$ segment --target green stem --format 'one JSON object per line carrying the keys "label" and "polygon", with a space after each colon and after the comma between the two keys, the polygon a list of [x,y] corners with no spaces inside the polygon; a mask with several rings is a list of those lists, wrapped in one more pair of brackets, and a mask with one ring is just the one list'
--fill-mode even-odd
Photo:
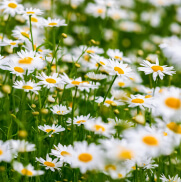
{"label": "green stem", "polygon": [[34,52],[34,45],[33,40],[32,27],[31,19],[31,15],[29,17],[30,29],[31,37],[32,49]]}
{"label": "green stem", "polygon": [[114,82],[118,75],[115,75],[115,77],[113,79],[112,83],[111,83],[109,88],[104,98],[103,103],[103,105],[111,89]]}

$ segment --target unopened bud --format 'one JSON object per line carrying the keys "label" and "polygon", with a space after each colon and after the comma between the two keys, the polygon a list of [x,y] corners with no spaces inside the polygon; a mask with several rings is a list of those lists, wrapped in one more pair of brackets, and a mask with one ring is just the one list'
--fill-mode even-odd
{"label": "unopened bud", "polygon": [[43,108],[41,110],[42,115],[43,114],[48,114],[49,111],[47,110],[49,109]]}
{"label": "unopened bud", "polygon": [[11,92],[11,87],[8,85],[3,85],[2,87],[2,91],[6,94],[10,94]]}
{"label": "unopened bud", "polygon": [[145,124],[145,119],[144,115],[140,114],[139,114],[134,117],[133,118],[137,123],[141,124]]}
{"label": "unopened bud", "polygon": [[20,130],[18,133],[19,137],[24,138],[26,138],[28,134],[27,131],[23,130]]}
{"label": "unopened bud", "polygon": [[60,35],[64,38],[67,38],[67,34],[63,33]]}
{"label": "unopened bud", "polygon": [[40,114],[39,113],[38,111],[37,111],[31,113],[35,116]]}
{"label": "unopened bud", "polygon": [[76,63],[75,62],[75,66],[78,68],[80,68],[80,64]]}
{"label": "unopened bud", "polygon": [[31,105],[32,108],[36,108],[36,105],[34,104]]}
{"label": "unopened bud", "polygon": [[92,39],[91,38],[90,42],[95,45],[96,45],[96,41]]}
{"label": "unopened bud", "polygon": [[115,114],[119,114],[120,113],[118,109],[115,109],[114,112]]}

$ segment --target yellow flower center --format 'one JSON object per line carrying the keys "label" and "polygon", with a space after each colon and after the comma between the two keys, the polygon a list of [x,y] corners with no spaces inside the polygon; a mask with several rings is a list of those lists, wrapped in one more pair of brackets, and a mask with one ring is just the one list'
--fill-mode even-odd
{"label": "yellow flower center", "polygon": [[163,135],[165,136],[169,135],[165,132],[163,132]]}
{"label": "yellow flower center", "polygon": [[80,121],[75,122],[79,124],[82,123],[86,122],[86,120],[78,120]]}
{"label": "yellow flower center", "polygon": [[96,131],[100,131],[104,132],[105,130],[105,128],[103,126],[99,125],[94,125],[94,127]]}
{"label": "yellow flower center", "polygon": [[125,86],[125,83],[123,82],[118,82],[118,85],[121,87]]}
{"label": "yellow flower center", "polygon": [[133,152],[130,150],[125,149],[123,150],[119,153],[119,158],[122,159],[126,160],[127,159],[132,159],[133,157]]}
{"label": "yellow flower center", "polygon": [[79,155],[78,158],[80,161],[86,163],[92,161],[93,158],[91,154],[87,153],[83,153]]}
{"label": "yellow flower center", "polygon": [[52,131],[52,132],[56,132],[55,131],[54,129],[46,129],[45,131],[48,133]]}
{"label": "yellow flower center", "polygon": [[124,74],[124,71],[119,67],[114,67],[114,70],[118,72],[120,74]]}
{"label": "yellow flower center", "polygon": [[105,103],[110,104],[114,103],[114,101],[108,100],[106,100]]}
{"label": "yellow flower center", "polygon": [[132,99],[131,103],[132,102],[135,103],[140,103],[140,104],[144,103],[144,100],[143,99],[135,98],[137,99]]}
{"label": "yellow flower center", "polygon": [[55,167],[55,164],[51,162],[45,161],[44,164],[45,165],[49,167]]}
{"label": "yellow flower center", "polygon": [[146,144],[152,146],[157,146],[159,142],[158,141],[155,137],[151,136],[146,136],[142,138],[142,141]]}
{"label": "yellow flower center", "polygon": [[38,19],[34,17],[31,17],[31,21],[36,23],[37,21],[38,23]]}
{"label": "yellow flower center", "polygon": [[25,57],[25,58],[18,61],[19,64],[31,64],[33,60],[33,58],[29,57]]}
{"label": "yellow flower center", "polygon": [[25,12],[28,14],[34,14],[36,12],[30,11]]}
{"label": "yellow flower center", "polygon": [[33,174],[33,172],[24,168],[24,169],[21,170],[21,172],[23,175],[32,176]]}
{"label": "yellow flower center", "polygon": [[164,67],[158,66],[153,66],[151,67],[154,72],[161,71],[165,70],[162,68]]}
{"label": "yellow flower center", "polygon": [[53,26],[56,26],[58,24],[56,22],[52,22],[47,25]]}
{"label": "yellow flower center", "polygon": [[8,7],[15,9],[17,6],[17,4],[16,3],[12,3],[12,2],[8,4]]}
{"label": "yellow flower center", "polygon": [[170,130],[174,132],[174,133],[181,134],[181,125],[174,122],[171,122],[167,124],[167,126]]}
{"label": "yellow flower center", "polygon": [[113,57],[116,59],[122,60],[122,57],[116,56]]}
{"label": "yellow flower center", "polygon": [[102,14],[104,12],[103,9],[99,8],[98,10],[97,8],[97,13]]}
{"label": "yellow flower center", "polygon": [[110,165],[106,165],[105,167],[105,171],[114,170],[115,171],[116,170],[116,166],[114,165],[108,164]]}
{"label": "yellow flower center", "polygon": [[57,111],[57,114],[63,114],[64,111]]}
{"label": "yellow flower center", "polygon": [[20,67],[14,67],[14,69],[16,72],[23,73],[24,71],[24,69]]}
{"label": "yellow flower center", "polygon": [[146,95],[145,98],[151,98],[153,96],[151,95]]}
{"label": "yellow flower center", "polygon": [[85,52],[90,53],[94,53],[96,52],[92,50],[88,50]]}
{"label": "yellow flower center", "polygon": [[21,32],[21,36],[22,35],[27,38],[29,38],[29,34],[28,34],[25,32]]}
{"label": "yellow flower center", "polygon": [[56,80],[51,78],[47,78],[46,81],[46,82],[51,83],[56,83]]}
{"label": "yellow flower center", "polygon": [[169,107],[173,109],[179,109],[181,106],[181,100],[177,98],[173,97],[170,97],[165,100],[165,104]]}
{"label": "yellow flower center", "polygon": [[105,65],[105,63],[101,61],[99,62],[101,65]]}
{"label": "yellow flower center", "polygon": [[89,55],[84,55],[84,59],[87,61],[89,61],[90,57]]}
{"label": "yellow flower center", "polygon": [[2,149],[1,151],[0,149],[0,155],[4,154],[3,153]]}
{"label": "yellow flower center", "polygon": [[124,176],[120,173],[118,173],[118,178],[122,178]]}
{"label": "yellow flower center", "polygon": [[79,81],[72,81],[71,84],[78,85],[82,82]]}
{"label": "yellow flower center", "polygon": [[70,155],[68,156],[72,155],[70,153],[66,151],[62,151],[60,154],[63,156],[67,156]]}
{"label": "yellow flower center", "polygon": [[33,89],[33,87],[28,85],[25,85],[21,88],[25,89],[29,89],[29,90]]}
{"label": "yellow flower center", "polygon": [[11,42],[10,45],[16,45],[16,42]]}

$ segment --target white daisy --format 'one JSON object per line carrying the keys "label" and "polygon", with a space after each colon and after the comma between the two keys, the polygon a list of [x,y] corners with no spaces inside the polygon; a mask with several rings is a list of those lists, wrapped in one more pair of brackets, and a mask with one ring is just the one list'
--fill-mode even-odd
{"label": "white daisy", "polygon": [[30,7],[32,8],[27,8],[19,13],[22,14],[23,14],[24,17],[30,16],[31,14],[31,16],[36,15],[37,16],[38,15],[42,15],[43,13],[43,11],[37,8],[34,8]]}
{"label": "white daisy", "polygon": [[47,27],[54,27],[67,26],[67,24],[65,24],[65,20],[63,19],[64,20],[56,19],[51,19],[49,16],[47,20],[45,18],[43,21],[43,25]]}
{"label": "white daisy", "polygon": [[31,38],[29,30],[30,29],[26,27],[24,28],[17,27],[12,31],[12,33],[13,31],[12,36],[22,41],[26,41]]}
{"label": "white daisy", "polygon": [[61,105],[56,105],[51,108],[53,109],[49,109],[55,114],[60,115],[65,115],[71,112],[71,111],[72,110],[69,106],[67,110],[67,107],[60,104]]}
{"label": "white daisy", "polygon": [[5,38],[1,43],[0,41],[0,46],[8,46],[9,45],[12,49],[19,46],[18,44],[22,42],[18,40],[13,40],[7,39]]}
{"label": "white daisy", "polygon": [[4,142],[1,140],[0,141],[0,163],[1,161],[10,162],[12,158],[12,154],[10,149],[9,148],[9,142],[8,141]]}
{"label": "white daisy", "polygon": [[97,81],[102,80],[106,78],[107,78],[107,76],[103,74],[95,74],[94,72],[90,72],[86,74],[87,77],[93,80]]}

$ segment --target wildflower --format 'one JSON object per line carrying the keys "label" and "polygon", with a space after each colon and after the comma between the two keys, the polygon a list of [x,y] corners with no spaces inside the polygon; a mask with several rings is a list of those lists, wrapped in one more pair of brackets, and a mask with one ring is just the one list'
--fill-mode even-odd
{"label": "wildflower", "polygon": [[86,49],[86,53],[91,54],[103,54],[104,52],[104,50],[103,49],[98,47],[92,46],[93,47],[89,47]]}
{"label": "wildflower", "polygon": [[31,38],[30,35],[29,28],[23,28],[17,27],[11,32],[13,32],[12,35],[13,36],[18,39],[22,41],[26,41]]}
{"label": "wildflower", "polygon": [[8,46],[9,45],[12,49],[19,46],[17,45],[22,42],[18,40],[13,40],[7,39],[5,38],[1,43],[0,41],[0,46]]}
{"label": "wildflower", "polygon": [[37,16],[38,15],[42,15],[43,13],[43,11],[37,8],[34,8],[30,7],[32,8],[27,8],[19,13],[23,14],[24,17],[36,15]]}
{"label": "wildflower", "polygon": [[9,142],[8,141],[4,142],[1,140],[0,141],[0,161],[10,162],[12,158],[12,154],[10,149],[9,151]]}
{"label": "wildflower", "polygon": [[65,24],[65,20],[55,19],[51,19],[49,16],[47,20],[45,19],[44,18],[43,24],[44,26],[49,27],[54,27],[67,26],[67,24]]}
{"label": "wildflower", "polygon": [[163,182],[181,182],[181,179],[178,175],[177,173],[177,175],[172,177],[169,175],[167,179],[166,177],[163,173],[160,178],[162,181]]}
{"label": "wildflower", "polygon": [[58,133],[63,131],[66,129],[62,127],[63,126],[53,124],[52,126],[44,124],[46,125],[42,126],[43,125],[38,126],[39,129],[47,133],[51,132],[52,133],[48,136],[50,137],[54,134],[58,134]]}
{"label": "wildflower", "polygon": [[13,86],[14,88],[18,89],[22,89],[26,92],[32,91],[33,92],[37,94],[39,93],[37,91],[41,89],[40,85],[39,87],[38,84],[31,81],[25,82],[24,80],[22,81],[16,81]]}
{"label": "wildflower", "polygon": [[30,164],[29,164],[26,166],[25,167],[22,163],[15,161],[14,160],[13,165],[14,170],[18,172],[22,175],[30,177],[39,175],[43,175],[44,173],[44,171],[40,170],[34,170],[34,167]]}
{"label": "wildflower", "polygon": [[45,169],[48,170],[49,169],[54,172],[56,170],[54,169],[59,170],[61,169],[59,168],[63,166],[63,161],[57,161],[60,159],[57,158],[53,160],[54,159],[50,158],[48,154],[46,156],[46,160],[45,160],[42,158],[41,157],[39,158],[36,157],[36,161],[40,162],[42,166],[45,166]]}
{"label": "wildflower", "polygon": [[49,109],[55,114],[60,115],[65,115],[71,112],[71,111],[72,110],[69,106],[67,110],[67,107],[60,104],[61,105],[56,105],[51,108],[53,109]]}
{"label": "wildflower", "polygon": [[169,67],[165,66],[161,66],[159,65],[159,61],[157,57],[156,62],[156,64],[152,64],[148,61],[144,60],[143,62],[144,63],[140,65],[144,67],[139,67],[138,70],[140,71],[144,71],[146,75],[149,74],[153,73],[153,80],[156,81],[157,76],[159,76],[161,80],[162,78],[163,80],[163,77],[165,74],[170,75],[175,74],[175,71],[173,70],[173,66]]}
{"label": "wildflower", "polygon": [[102,80],[106,78],[107,78],[107,76],[103,74],[95,74],[94,72],[90,72],[86,74],[87,77],[93,80],[97,81]]}

